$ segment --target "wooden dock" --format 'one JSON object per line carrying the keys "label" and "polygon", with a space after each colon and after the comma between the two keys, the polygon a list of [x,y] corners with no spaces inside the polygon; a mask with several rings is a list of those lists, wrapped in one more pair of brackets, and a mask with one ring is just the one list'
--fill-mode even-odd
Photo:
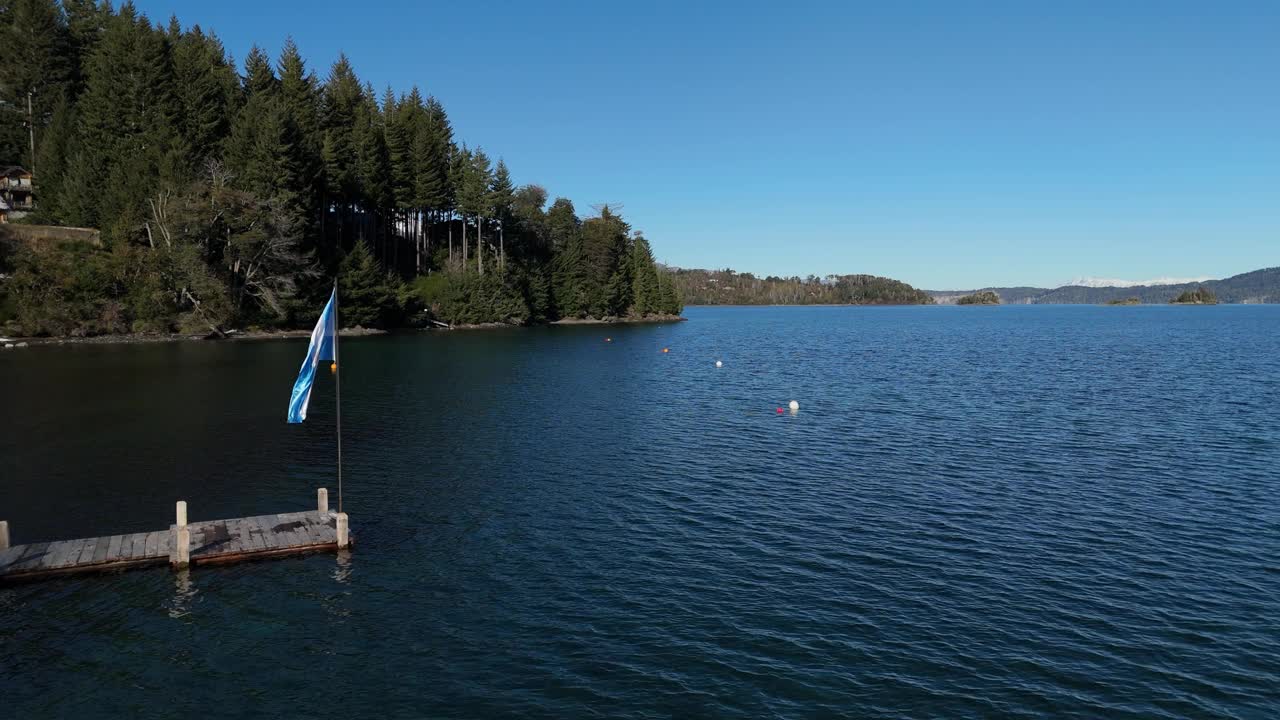
{"label": "wooden dock", "polygon": [[36,579],[59,575],[167,564],[175,568],[204,564],[228,563],[257,558],[345,548],[350,545],[347,514],[329,511],[326,489],[317,491],[317,510],[187,523],[185,502],[177,502],[176,521],[168,530],[22,545],[8,546],[8,524],[0,521],[0,583]]}

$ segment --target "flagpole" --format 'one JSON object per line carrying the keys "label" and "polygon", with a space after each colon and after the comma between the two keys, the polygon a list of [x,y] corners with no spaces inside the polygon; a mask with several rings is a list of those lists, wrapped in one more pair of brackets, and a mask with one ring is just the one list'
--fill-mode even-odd
{"label": "flagpole", "polygon": [[338,512],[343,513],[342,468],[341,403],[340,384],[341,368],[339,359],[338,340],[340,324],[339,322],[338,281],[335,276],[334,295],[334,327],[333,348],[335,372],[336,419],[337,439],[337,469],[338,491]]}

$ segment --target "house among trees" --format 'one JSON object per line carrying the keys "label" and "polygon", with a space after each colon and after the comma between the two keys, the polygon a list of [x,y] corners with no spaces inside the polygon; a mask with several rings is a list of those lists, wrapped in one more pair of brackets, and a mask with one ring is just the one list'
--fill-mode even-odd
{"label": "house among trees", "polygon": [[32,173],[19,166],[0,166],[0,224],[23,217],[34,208]]}

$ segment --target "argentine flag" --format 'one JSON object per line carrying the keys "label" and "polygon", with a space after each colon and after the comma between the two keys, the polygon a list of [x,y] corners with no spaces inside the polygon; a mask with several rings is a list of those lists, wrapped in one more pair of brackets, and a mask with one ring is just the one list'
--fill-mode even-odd
{"label": "argentine flag", "polygon": [[310,338],[308,350],[293,389],[288,411],[288,423],[300,423],[305,420],[313,383],[317,368],[322,361],[336,361],[336,337],[337,287],[334,291],[319,318]]}

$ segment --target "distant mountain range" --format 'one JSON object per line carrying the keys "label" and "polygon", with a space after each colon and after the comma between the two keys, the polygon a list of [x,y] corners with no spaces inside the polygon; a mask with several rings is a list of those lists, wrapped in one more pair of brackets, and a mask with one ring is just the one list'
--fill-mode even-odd
{"label": "distant mountain range", "polygon": [[1202,277],[1180,278],[1163,277],[1150,280],[1137,281],[1108,278],[1084,277],[1077,278],[1066,285],[1072,286],[1093,287],[1129,287],[1175,285],[1193,283],[1203,283],[1217,279],[1209,276]]}
{"label": "distant mountain range", "polygon": [[1182,282],[1171,284],[1115,286],[1097,286],[1093,284],[1076,284],[1055,288],[1017,287],[994,287],[949,291],[924,291],[939,304],[954,304],[960,297],[984,290],[995,292],[1004,304],[1102,304],[1110,301],[1134,298],[1145,304],[1166,304],[1185,291],[1202,286],[1210,288],[1221,303],[1280,303],[1280,266],[1253,271],[1219,280],[1206,280],[1202,282]]}

